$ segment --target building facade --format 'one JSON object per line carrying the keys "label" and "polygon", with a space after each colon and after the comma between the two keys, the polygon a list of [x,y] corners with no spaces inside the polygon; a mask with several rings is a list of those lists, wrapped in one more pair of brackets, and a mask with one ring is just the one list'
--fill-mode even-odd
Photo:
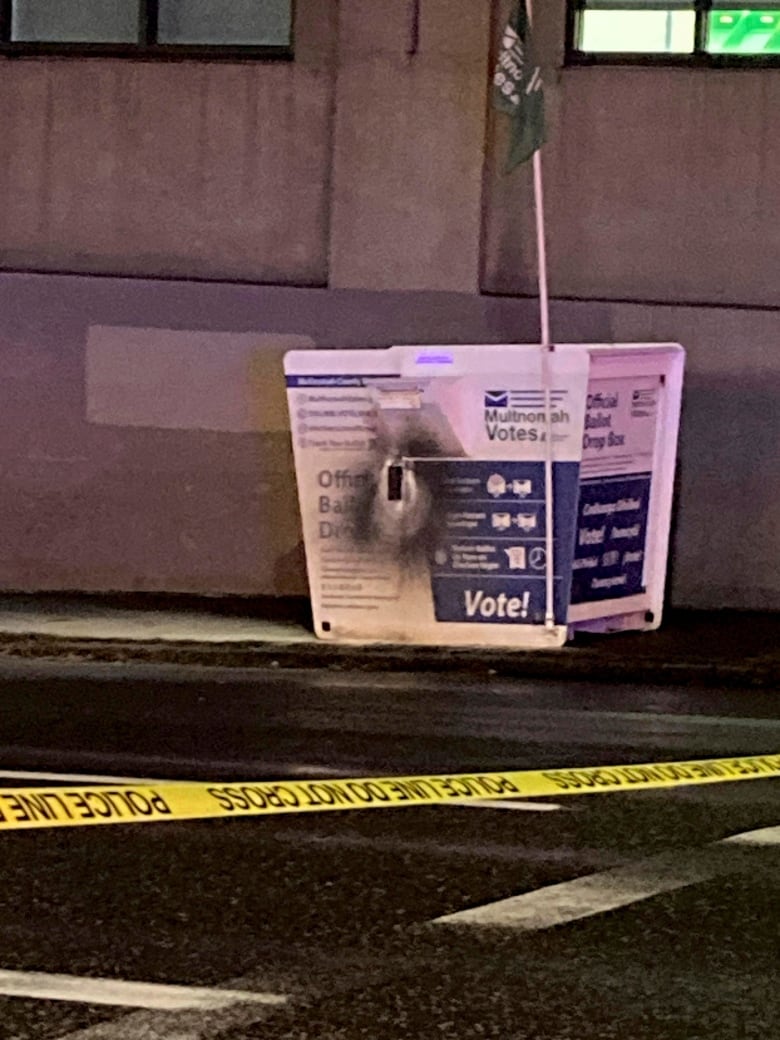
{"label": "building facade", "polygon": [[[531,175],[527,165],[505,175],[506,121],[490,109],[489,91],[497,39],[510,5],[502,0],[294,0],[290,38],[243,49],[177,31],[187,45],[155,47],[166,10],[156,4],[145,50],[13,43],[25,23],[17,11],[0,58],[0,185],[0,365],[1,590],[174,591],[299,596],[307,587],[280,364],[285,349],[384,346],[395,343],[534,342],[539,337]],[[543,150],[553,337],[561,342],[676,340],[689,351],[669,597],[676,606],[780,609],[780,277],[780,137],[772,129],[780,101],[780,67],[774,60],[712,61],[665,53],[660,59],[572,53],[574,14],[563,0],[537,5],[534,29],[545,78],[549,139]]]}

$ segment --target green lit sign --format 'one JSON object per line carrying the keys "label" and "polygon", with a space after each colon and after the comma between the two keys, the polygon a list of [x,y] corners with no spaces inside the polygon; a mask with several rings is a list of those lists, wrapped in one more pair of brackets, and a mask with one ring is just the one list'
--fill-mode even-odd
{"label": "green lit sign", "polygon": [[780,0],[772,6],[739,9],[723,8],[696,11],[692,2],[689,7],[659,6],[649,0],[635,0],[635,6],[626,2],[625,9],[615,5],[614,0],[586,0],[578,21],[577,45],[580,50],[594,54],[605,53],[691,55],[695,52],[699,25],[704,29],[704,51],[713,55],[758,56],[780,56]]}
{"label": "green lit sign", "polygon": [[707,50],[713,53],[734,54],[780,54],[780,10],[719,10],[710,12]]}

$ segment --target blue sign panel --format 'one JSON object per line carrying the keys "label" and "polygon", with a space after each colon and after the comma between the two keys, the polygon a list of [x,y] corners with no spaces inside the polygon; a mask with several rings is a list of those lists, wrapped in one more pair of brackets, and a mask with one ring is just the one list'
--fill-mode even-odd
{"label": "blue sign panel", "polygon": [[581,484],[574,553],[571,598],[572,604],[593,602],[633,595],[646,591],[643,582],[651,475],[647,473],[636,475],[594,478]]}
{"label": "blue sign panel", "polygon": [[[418,460],[415,464],[432,493],[440,521],[429,552],[429,558],[436,620],[477,623],[537,624],[544,621],[546,582],[544,463],[526,461]],[[571,577],[571,562],[579,471],[577,462],[554,463],[553,485],[555,509],[554,526],[554,610],[556,623],[565,625]]]}

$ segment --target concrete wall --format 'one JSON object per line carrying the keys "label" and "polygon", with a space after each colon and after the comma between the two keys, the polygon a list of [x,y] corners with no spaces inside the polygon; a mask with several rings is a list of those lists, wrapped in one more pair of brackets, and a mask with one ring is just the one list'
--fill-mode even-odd
{"label": "concrete wall", "polygon": [[341,0],[339,73],[337,94],[330,283],[333,287],[402,290],[478,291],[480,262],[481,195],[484,160],[489,51],[490,3],[471,0],[427,0],[420,4],[417,31],[410,20],[411,4],[404,0],[377,3],[370,0]]}
{"label": "concrete wall", "polygon": [[[516,293],[534,291],[535,269],[529,170],[502,175],[507,120],[488,111],[491,42],[510,0],[420,0],[418,34],[409,22],[414,0],[297,0],[294,62],[148,62],[64,58],[0,59],[0,193],[0,267],[231,279],[348,288]],[[721,70],[625,67],[562,68],[566,0],[537,5],[536,31],[546,69],[550,135],[544,154],[552,293],[564,297],[780,306],[780,289],[774,274],[780,264],[780,136],[773,130],[780,97],[780,69]]]}
{"label": "concrete wall", "polygon": [[[0,275],[0,462],[0,588],[118,590],[292,595],[306,592],[289,435],[279,426],[280,352],[286,346],[384,346],[396,342],[484,342],[533,341],[537,310],[532,301],[461,294],[337,291],[68,277]],[[780,538],[776,459],[780,420],[775,314],[756,311],[559,302],[552,310],[560,341],[680,340],[689,349],[671,591],[675,605],[780,609]],[[216,402],[194,392],[221,353]],[[147,366],[156,364],[154,384],[138,395],[133,364]],[[174,407],[187,381],[186,407]],[[157,341],[158,357],[150,359],[147,349]],[[120,393],[128,377],[131,392]]]}
{"label": "concrete wall", "polygon": [[415,33],[407,0],[296,0],[295,59],[291,62],[139,62],[105,59],[44,58],[0,60],[0,92],[14,101],[0,110],[0,191],[13,204],[0,207],[0,268],[215,278],[284,284],[391,289],[479,290],[481,199],[486,121],[490,3],[471,0],[424,0]]}
{"label": "concrete wall", "polygon": [[[289,342],[326,346],[383,346],[392,343],[535,340],[535,262],[529,169],[501,174],[507,127],[487,106],[491,43],[510,0],[421,0],[416,33],[411,0],[297,0],[294,62],[158,63],[96,59],[0,59],[0,191],[0,269],[201,278],[207,282],[11,274],[0,276],[0,589],[146,590],[294,594],[306,591],[288,434],[279,423],[280,353]],[[726,71],[598,67],[562,69],[564,0],[537,5],[536,32],[545,62],[551,140],[544,150],[554,337],[561,341],[676,339],[689,349],[671,599],[679,605],[780,608],[780,514],[774,458],[778,437],[780,270],[780,144],[772,118],[780,100],[780,70]],[[218,279],[280,285],[219,284]]]}
{"label": "concrete wall", "polygon": [[[560,314],[610,340],[679,340],[689,350],[681,446],[678,518],[672,562],[671,598],[683,606],[780,607],[780,510],[776,458],[780,435],[780,355],[776,346],[780,306],[780,222],[773,216],[780,207],[780,138],[774,129],[780,96],[780,69],[728,70],[606,66],[563,68],[565,1],[536,6],[536,34],[546,71],[549,140],[543,151],[550,288],[552,295],[583,300],[559,305],[553,314],[553,337],[567,339]],[[507,176],[501,172],[508,128],[502,117],[490,116],[485,199],[483,291],[494,293],[535,293],[536,260],[530,168],[524,167]],[[500,19],[509,6],[502,0],[495,7]],[[686,302],[715,306],[678,306]]]}
{"label": "concrete wall", "polygon": [[216,277],[305,284],[326,283],[337,6],[328,0],[298,0],[296,61],[292,62],[148,62],[66,58],[0,59],[0,198],[0,265],[5,268]]}
{"label": "concrete wall", "polygon": [[489,336],[484,300],[477,295],[369,293],[44,275],[0,275],[0,589],[82,589],[290,595],[306,593],[306,584],[289,432],[279,420],[283,349],[305,345],[387,345],[396,340],[461,341]]}
{"label": "concrete wall", "polygon": [[780,610],[780,481],[778,477],[778,446],[780,442],[780,359],[778,355],[778,313],[743,310],[612,305],[611,338],[620,341],[677,339],[687,346],[688,360],[681,433],[677,530],[672,561],[672,595],[676,602],[693,605]]}
{"label": "concrete wall", "polygon": [[[780,224],[775,215],[780,207],[780,136],[775,130],[780,99],[780,68],[707,70],[663,67],[562,67],[565,1],[538,5],[538,35],[545,64],[550,131],[543,153],[551,292],[558,296],[659,301],[710,302],[780,307]],[[491,171],[486,190],[485,264],[483,290],[504,293],[536,291],[531,172],[521,167],[508,177],[501,173],[507,121],[499,116],[491,118]]]}

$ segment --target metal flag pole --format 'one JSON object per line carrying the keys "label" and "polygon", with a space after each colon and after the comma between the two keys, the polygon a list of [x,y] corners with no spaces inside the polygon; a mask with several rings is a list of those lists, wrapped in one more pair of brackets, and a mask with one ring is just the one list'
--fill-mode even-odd
{"label": "metal flag pole", "polygon": [[[555,627],[554,588],[555,559],[554,554],[554,504],[552,406],[550,360],[555,348],[551,341],[547,269],[545,222],[541,152],[538,147],[532,156],[537,254],[540,319],[541,372],[544,395],[545,435],[545,465],[544,469],[545,503],[545,626],[549,630]],[[529,27],[533,24],[533,0],[525,0]]]}
{"label": "metal flag pole", "polygon": [[549,630],[555,626],[554,589],[555,560],[554,553],[554,514],[553,443],[551,373],[550,361],[555,348],[551,341],[547,276],[543,189],[540,151],[536,150],[533,157],[534,191],[537,237],[538,280],[539,284],[541,344],[541,370],[544,395],[545,435],[545,570],[546,585],[545,590],[545,625]]}
{"label": "metal flag pole", "polygon": [[552,401],[552,356],[555,349],[551,340],[547,275],[546,242],[542,174],[540,147],[544,140],[544,99],[541,71],[535,60],[532,39],[532,0],[515,0],[504,31],[494,74],[493,105],[499,110],[513,117],[512,138],[508,159],[507,172],[532,156],[540,316],[540,374],[543,391],[543,405],[545,533],[545,596],[544,625],[551,632],[555,627],[554,464]]}

